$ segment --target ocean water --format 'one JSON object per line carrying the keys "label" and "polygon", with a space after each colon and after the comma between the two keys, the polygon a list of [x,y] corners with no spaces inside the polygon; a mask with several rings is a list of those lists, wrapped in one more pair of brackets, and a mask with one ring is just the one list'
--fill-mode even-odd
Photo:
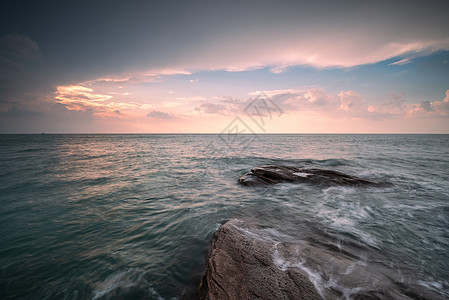
{"label": "ocean water", "polygon": [[[196,290],[205,265],[207,251],[215,230],[226,220],[239,219],[257,224],[258,231],[249,234],[278,242],[303,245],[296,258],[285,259],[274,247],[273,260],[279,268],[298,267],[304,269],[318,290],[338,290],[341,300],[364,296],[405,299],[449,299],[449,135],[223,135],[0,135],[0,299],[163,299],[196,298]],[[393,184],[385,187],[358,187],[314,186],[306,184],[283,184],[267,187],[249,187],[238,185],[237,179],[252,168],[264,164],[277,164],[337,170],[366,179]],[[307,251],[317,254],[307,256]]]}

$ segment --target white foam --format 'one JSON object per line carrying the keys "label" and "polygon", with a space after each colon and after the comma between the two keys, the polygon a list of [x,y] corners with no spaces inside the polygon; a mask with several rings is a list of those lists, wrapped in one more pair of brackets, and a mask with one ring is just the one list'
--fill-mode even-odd
{"label": "white foam", "polygon": [[299,177],[307,178],[310,173],[300,172],[294,172],[293,174]]}
{"label": "white foam", "polygon": [[386,205],[383,207],[390,209],[397,209],[401,210],[405,209],[414,210],[429,210],[435,208],[430,205],[429,206],[415,205],[397,204],[398,205],[389,204],[387,205]]}
{"label": "white foam", "polygon": [[352,220],[348,218],[335,218],[331,221],[333,221],[333,225],[338,227],[343,226],[354,226],[355,224],[356,223]]}
{"label": "white foam", "polygon": [[[290,268],[298,268],[304,272],[322,298],[325,298],[325,290],[332,290],[341,292],[342,296],[337,299],[353,299],[353,295],[365,290],[363,287],[349,287],[342,285],[340,281],[333,277],[332,274],[324,274],[323,271],[311,269],[306,264],[306,260],[302,258],[298,255],[298,261],[290,261],[283,258],[279,252],[277,247],[279,243],[276,243],[273,248],[273,264],[281,270],[285,272]],[[356,261],[348,266],[348,268],[341,275],[345,276],[351,273],[358,268],[366,268],[366,262],[362,261]]]}
{"label": "white foam", "polygon": [[417,283],[422,286],[430,290],[432,290],[436,292],[445,296],[445,298],[449,298],[449,290],[446,288],[449,284],[447,281],[434,281],[432,277],[431,280],[417,280]]}
{"label": "white foam", "polygon": [[349,300],[354,298],[350,296],[358,293],[364,289],[360,287],[350,288],[344,286],[340,284],[335,280],[333,278],[329,278],[329,280],[324,285],[326,288],[341,292],[342,293],[342,297],[337,298],[340,299],[345,299]]}
{"label": "white foam", "polygon": [[323,190],[324,196],[326,201],[317,207],[317,216],[322,219],[324,224],[332,228],[342,232],[347,232],[359,237],[361,241],[373,247],[380,249],[375,238],[371,234],[360,228],[360,224],[370,219],[374,213],[371,207],[355,201],[347,201],[347,195],[354,192],[353,188],[332,187],[327,189]]}
{"label": "white foam", "polygon": [[145,272],[143,269],[135,268],[131,268],[125,271],[116,272],[110,275],[102,282],[98,284],[97,289],[94,290],[92,300],[99,299],[107,295],[117,289],[130,289],[134,287],[143,287],[148,288],[148,292],[157,297],[158,300],[164,300],[154,289],[150,287],[148,282],[144,279]]}
{"label": "white foam", "polygon": [[417,280],[417,283],[420,285],[432,290],[432,289],[435,290],[440,291],[443,289],[444,285],[443,283],[435,281],[431,281]]}
{"label": "white foam", "polygon": [[283,258],[280,254],[277,247],[279,243],[276,243],[273,248],[273,257],[272,255],[273,262],[280,270],[285,271],[289,268],[294,267],[292,268],[297,268],[305,272],[308,278],[320,295],[320,296],[324,298],[323,287],[324,281],[321,275],[317,272],[305,266],[304,262],[306,261],[302,260],[295,262],[288,261]]}
{"label": "white foam", "polygon": [[[281,233],[275,229],[269,228],[271,229],[264,229],[260,230],[254,229],[249,230],[249,229],[237,226],[236,222],[233,222],[232,225],[234,227],[242,233],[252,239],[253,239],[265,242],[272,243],[278,242],[280,238],[292,238],[288,236]],[[238,222],[242,224],[244,222],[243,221],[235,219]],[[262,231],[263,232],[258,232],[258,231]]]}
{"label": "white foam", "polygon": [[166,300],[161,296],[160,296],[154,288],[151,287],[148,289],[151,295],[155,297],[159,300]]}

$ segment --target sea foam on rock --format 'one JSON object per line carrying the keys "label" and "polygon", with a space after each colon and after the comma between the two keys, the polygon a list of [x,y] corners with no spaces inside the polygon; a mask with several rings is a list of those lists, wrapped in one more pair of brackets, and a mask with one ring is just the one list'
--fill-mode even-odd
{"label": "sea foam on rock", "polygon": [[271,240],[258,235],[249,229],[249,225],[242,221],[234,219],[222,225],[215,234],[207,262],[207,267],[200,286],[200,294],[202,299],[316,299],[322,299],[305,272],[299,268],[289,267],[282,268],[279,264],[279,259],[273,256],[276,244]]}
{"label": "sea foam on rock", "polygon": [[266,229],[246,220],[232,219],[220,227],[215,233],[211,248],[208,255],[205,272],[202,278],[199,289],[200,299],[212,300],[225,299],[313,299],[380,299],[384,300],[443,299],[437,295],[418,288],[407,280],[399,273],[393,272],[375,261],[369,262],[362,252],[359,258],[356,252],[347,252],[353,246],[347,245],[340,249],[336,249],[328,244],[316,241],[299,240],[287,242],[277,240],[275,236],[270,235]]}

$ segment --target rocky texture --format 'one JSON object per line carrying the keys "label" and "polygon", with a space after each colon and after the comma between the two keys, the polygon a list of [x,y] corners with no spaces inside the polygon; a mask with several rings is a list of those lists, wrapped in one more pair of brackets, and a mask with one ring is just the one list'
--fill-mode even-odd
{"label": "rocky texture", "polygon": [[363,252],[360,247],[344,243],[337,247],[324,241],[314,240],[309,241],[298,239],[280,242],[272,234],[274,229],[257,226],[247,221],[232,219],[223,225],[216,231],[208,257],[206,269],[199,288],[200,298],[209,300],[234,299],[244,300],[249,299],[387,299],[409,300],[414,299],[443,299],[432,292],[420,289],[416,284],[403,282],[404,277],[399,273],[393,272],[377,261],[376,257],[370,258],[369,250]]}
{"label": "rocky texture", "polygon": [[373,182],[332,170],[312,169],[298,168],[290,166],[265,165],[263,166],[253,168],[250,172],[240,177],[238,182],[244,185],[254,186],[261,185],[267,185],[279,183],[308,183],[324,185],[340,185],[353,186],[357,185],[374,186],[380,186],[385,184]]}
{"label": "rocky texture", "polygon": [[232,220],[221,226],[215,234],[207,262],[207,268],[200,286],[200,298],[205,299],[279,299],[322,299],[304,272],[298,268],[281,268],[277,265],[273,255],[276,244],[255,235],[246,229],[242,221]]}

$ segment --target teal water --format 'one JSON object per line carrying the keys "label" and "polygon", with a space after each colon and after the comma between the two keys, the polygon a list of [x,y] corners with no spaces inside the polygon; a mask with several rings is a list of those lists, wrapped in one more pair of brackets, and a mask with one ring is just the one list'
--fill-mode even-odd
{"label": "teal water", "polygon": [[[214,232],[222,222],[232,218],[252,220],[265,228],[266,234],[279,241],[307,241],[317,246],[335,244],[336,250],[349,252],[353,265],[375,272],[381,280],[353,286],[343,278],[353,269],[346,269],[344,274],[332,270],[332,266],[316,267],[305,264],[319,287],[339,290],[344,298],[356,298],[360,291],[397,289],[398,298],[449,298],[449,135],[160,135],[0,135],[0,299],[162,299],[195,298],[196,288],[204,268],[207,251]],[[327,187],[283,184],[265,188],[244,187],[237,184],[237,179],[253,167],[264,164],[280,164],[337,170],[371,180],[390,182],[392,186],[380,188]]]}

